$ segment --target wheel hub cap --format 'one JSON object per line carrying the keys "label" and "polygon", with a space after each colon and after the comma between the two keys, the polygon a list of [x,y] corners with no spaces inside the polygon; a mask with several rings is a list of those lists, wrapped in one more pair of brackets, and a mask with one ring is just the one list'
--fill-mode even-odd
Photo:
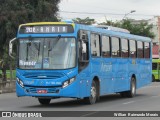
{"label": "wheel hub cap", "polygon": [[92,87],[91,90],[91,95],[94,99],[96,96],[96,91],[95,87]]}

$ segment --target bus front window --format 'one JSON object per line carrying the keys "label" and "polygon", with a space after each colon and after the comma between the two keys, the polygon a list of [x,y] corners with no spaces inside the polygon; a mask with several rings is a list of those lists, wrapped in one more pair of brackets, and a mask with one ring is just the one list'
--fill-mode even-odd
{"label": "bus front window", "polygon": [[27,39],[20,39],[19,42],[19,68],[22,69],[66,69],[75,67],[76,63],[76,47],[75,38],[32,38],[31,40]]}

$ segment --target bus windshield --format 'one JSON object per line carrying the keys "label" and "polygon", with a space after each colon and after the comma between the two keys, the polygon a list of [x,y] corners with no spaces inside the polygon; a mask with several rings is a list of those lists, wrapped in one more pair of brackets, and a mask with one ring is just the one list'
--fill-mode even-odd
{"label": "bus windshield", "polygon": [[20,69],[66,69],[75,67],[76,63],[76,45],[75,38],[62,38],[59,37],[55,38],[29,38],[19,39],[19,60],[18,65]]}

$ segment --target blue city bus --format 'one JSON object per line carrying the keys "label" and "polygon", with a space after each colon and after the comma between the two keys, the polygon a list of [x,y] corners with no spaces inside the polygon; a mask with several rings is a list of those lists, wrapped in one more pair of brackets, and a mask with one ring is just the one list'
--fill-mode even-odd
{"label": "blue city bus", "polygon": [[152,79],[152,63],[151,40],[150,38],[134,35],[123,31],[108,29],[101,27],[77,24],[70,22],[40,22],[36,23],[29,23],[20,25],[17,33],[17,37],[10,41],[10,46],[9,50],[12,57],[12,45],[13,41],[16,41],[18,51],[17,54],[16,85],[16,93],[18,97],[25,96],[37,97],[40,104],[50,104],[51,99],[60,98],[71,98],[84,99],[84,101],[90,104],[94,104],[99,100],[101,96],[114,93],[120,93],[121,96],[126,97],[134,97],[136,94],[136,89],[142,87],[151,83]]}

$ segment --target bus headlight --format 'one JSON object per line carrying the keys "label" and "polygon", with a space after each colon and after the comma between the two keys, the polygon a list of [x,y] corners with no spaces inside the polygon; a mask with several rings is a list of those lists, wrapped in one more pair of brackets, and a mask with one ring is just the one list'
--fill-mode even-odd
{"label": "bus headlight", "polygon": [[68,80],[63,83],[62,88],[64,88],[71,84],[75,81],[75,77],[72,78]]}
{"label": "bus headlight", "polygon": [[18,78],[16,78],[19,85],[23,88],[24,86],[23,81],[22,81]]}

